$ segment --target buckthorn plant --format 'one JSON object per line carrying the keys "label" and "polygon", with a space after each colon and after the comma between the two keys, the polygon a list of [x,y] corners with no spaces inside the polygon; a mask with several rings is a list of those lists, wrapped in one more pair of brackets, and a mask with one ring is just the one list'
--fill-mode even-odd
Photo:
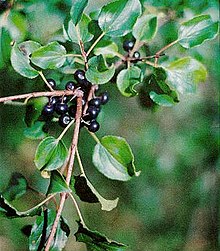
{"label": "buckthorn plant", "polygon": [[[19,151],[15,151],[3,165],[15,163],[12,158],[23,159],[23,168],[15,169],[8,181],[4,178],[10,174],[2,169],[2,177],[0,200],[0,215],[4,226],[10,222],[16,222],[14,228],[19,225],[19,231],[24,234],[26,242],[20,249],[15,234],[8,234],[13,243],[8,246],[5,239],[0,240],[0,245],[4,250],[86,250],[90,251],[153,250],[191,250],[183,240],[186,235],[186,225],[181,232],[179,221],[174,239],[167,237],[169,244],[161,239],[153,242],[149,231],[169,236],[173,221],[172,214],[179,205],[170,206],[166,208],[156,190],[150,187],[151,182],[166,182],[155,166],[159,165],[163,173],[170,159],[162,156],[153,162],[153,156],[158,154],[154,144],[159,136],[157,132],[159,125],[153,127],[150,121],[157,112],[162,111],[170,119],[169,111],[185,105],[184,100],[192,100],[196,96],[202,82],[207,82],[209,62],[201,51],[206,45],[214,48],[219,25],[215,15],[217,1],[194,1],[200,8],[190,1],[157,1],[134,0],[98,1],[85,0],[45,1],[6,0],[0,2],[0,53],[1,95],[0,99],[2,120],[0,129],[5,133],[2,142],[12,138],[11,144],[17,145],[26,138],[30,141]],[[145,218],[146,224],[135,221],[135,216],[127,211],[127,221],[120,219],[120,224],[114,227],[118,219],[116,206],[120,212],[119,198],[106,199],[100,194],[111,190],[115,196],[124,190],[127,194],[127,205],[137,206]],[[148,188],[139,186],[131,196],[139,198],[136,192],[142,194],[141,199],[130,200],[133,187],[126,187],[123,182],[139,180],[141,176],[148,177],[142,185],[148,184]],[[129,141],[137,136],[136,141],[144,142],[145,135],[147,151],[133,150],[124,136],[128,135]],[[148,121],[152,134],[141,132],[139,138],[137,128],[141,128],[142,118],[145,113],[151,114]],[[99,213],[92,215],[94,209],[92,203],[100,206],[97,212],[112,211],[113,215],[109,223],[103,221]],[[178,190],[166,195],[168,200],[177,193],[181,194],[193,184],[180,181]],[[136,240],[128,230],[133,224],[135,229],[141,228],[144,232]],[[207,246],[193,250],[217,250],[216,242],[208,242]],[[110,235],[118,240],[112,240],[96,230],[100,227]],[[139,157],[146,160],[140,169],[139,158],[135,159],[136,151]],[[115,131],[118,126],[123,135],[112,135],[111,130]],[[131,107],[125,102],[133,102],[132,107],[139,107],[133,114]],[[172,127],[166,141],[173,140]],[[123,113],[121,123],[117,122],[119,112]],[[170,180],[177,179],[173,170]],[[147,245],[144,238],[145,232],[149,240]],[[180,215],[184,218],[184,210],[179,210]],[[190,170],[188,168],[188,178],[191,182]],[[185,158],[181,165],[188,165]],[[207,189],[214,184],[207,183]],[[148,208],[146,213],[140,208]],[[191,121],[182,121],[189,125]],[[189,223],[188,214],[185,221]],[[92,180],[96,183],[99,193]],[[147,227],[152,223],[151,230]],[[216,158],[213,152],[212,160]],[[183,171],[176,169],[182,175]],[[156,211],[161,205],[161,211]],[[161,184],[160,191],[164,190]],[[166,221],[163,217],[171,219]]]}

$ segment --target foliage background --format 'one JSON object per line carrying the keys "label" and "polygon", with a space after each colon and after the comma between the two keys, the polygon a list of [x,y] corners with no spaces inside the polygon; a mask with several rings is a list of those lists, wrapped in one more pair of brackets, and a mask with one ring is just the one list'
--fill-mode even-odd
{"label": "foliage background", "polygon": [[[157,112],[153,112],[141,106],[138,98],[127,99],[119,94],[114,84],[105,85],[111,96],[109,104],[104,108],[100,119],[101,129],[98,135],[103,136],[107,134],[118,135],[126,138],[132,148],[135,155],[137,169],[141,171],[141,175],[126,183],[111,181],[105,178],[96,171],[91,162],[91,152],[94,146],[94,142],[88,138],[88,134],[82,132],[80,143],[80,151],[86,171],[91,180],[100,193],[109,198],[120,197],[118,207],[111,212],[101,211],[99,206],[84,203],[80,203],[81,208],[88,226],[101,232],[113,239],[120,241],[129,245],[128,251],[172,251],[176,250],[197,251],[216,250],[220,247],[218,230],[219,220],[219,165],[218,148],[219,143],[218,104],[219,83],[220,75],[219,42],[217,38],[197,48],[192,49],[187,52],[206,65],[209,73],[207,83],[199,86],[196,94],[180,97],[180,103],[172,108],[160,108]],[[34,165],[33,159],[37,143],[24,137],[23,132],[25,125],[23,121],[25,107],[11,106],[0,104],[0,164],[1,168],[0,191],[4,190],[13,171],[17,171],[22,173],[33,187],[45,192],[47,183],[39,174]],[[17,36],[17,41],[32,39],[44,44],[55,39],[61,39],[63,21],[71,6],[71,1],[50,0],[46,1],[39,0],[33,1],[18,1],[16,6],[21,15],[14,21],[22,36]],[[219,19],[219,6],[217,0],[208,1],[204,0],[199,1],[183,0],[173,1],[167,0],[147,1],[141,0],[144,5],[159,16],[161,21],[157,36],[149,45],[151,54],[176,38],[178,23],[196,14],[209,13],[215,21]],[[17,219],[11,220],[1,219],[0,227],[0,250],[9,251],[21,251],[27,250],[27,238],[19,231],[25,223],[30,224],[33,219]],[[43,86],[42,80],[29,80],[17,75],[8,62],[5,66],[0,69],[0,96],[5,96],[37,90]],[[76,243],[73,234],[76,228],[75,218],[75,210],[68,202],[64,213],[69,220],[72,236],[69,240],[65,250],[85,250],[84,244]],[[20,209],[26,209],[37,203],[40,199],[36,194],[29,192],[15,204]],[[170,57],[180,57],[186,54],[184,50],[177,46],[167,52]],[[95,10],[109,1],[95,1],[91,3],[87,11]],[[54,76],[54,72],[48,72],[48,76]]]}

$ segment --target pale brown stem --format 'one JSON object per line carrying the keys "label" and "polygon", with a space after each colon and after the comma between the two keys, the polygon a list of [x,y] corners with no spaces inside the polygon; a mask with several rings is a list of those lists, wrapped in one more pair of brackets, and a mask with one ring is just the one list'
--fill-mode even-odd
{"label": "pale brown stem", "polygon": [[39,97],[43,97],[58,96],[64,96],[64,95],[68,96],[72,95],[79,96],[81,95],[82,91],[78,90],[72,91],[63,90],[59,91],[60,90],[55,91],[41,92],[36,92],[24,94],[11,96],[5,97],[0,98],[0,103],[3,102],[13,101],[14,100],[27,99]]}
{"label": "pale brown stem", "polygon": [[155,60],[154,65],[156,68],[158,61],[158,60],[162,52],[163,52],[169,48],[174,45],[179,41],[177,40],[176,40],[172,42],[161,49],[155,54]]}
{"label": "pale brown stem", "polygon": [[[82,96],[79,96],[77,99],[77,108],[75,120],[75,125],[73,137],[71,146],[70,155],[67,173],[66,179],[66,183],[69,185],[70,184],[71,176],[72,176],[74,160],[75,160],[76,149],[78,142],[80,126],[82,113]],[[62,192],[60,201],[59,206],[54,223],[53,224],[45,249],[45,251],[49,251],[50,247],[56,233],[56,232],[59,222],[63,208],[65,203],[66,197],[69,194],[67,193],[63,193]]]}

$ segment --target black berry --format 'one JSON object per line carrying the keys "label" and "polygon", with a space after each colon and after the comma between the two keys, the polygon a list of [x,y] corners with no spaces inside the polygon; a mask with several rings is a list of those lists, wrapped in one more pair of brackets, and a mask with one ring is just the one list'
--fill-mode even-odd
{"label": "black berry", "polygon": [[70,81],[66,83],[65,89],[71,91],[73,91],[76,87],[76,83],[75,83],[71,81]]}
{"label": "black berry", "polygon": [[76,104],[74,104],[70,106],[68,110],[69,115],[74,118],[75,118],[76,112],[76,108],[77,108]]}
{"label": "black berry", "polygon": [[67,96],[63,96],[59,98],[60,103],[67,103],[69,101],[69,97]]}
{"label": "black berry", "polygon": [[86,113],[88,114],[89,121],[90,120],[97,118],[98,115],[100,111],[100,108],[98,108],[94,106],[89,106]]}
{"label": "black berry", "polygon": [[55,109],[56,113],[60,115],[63,114],[65,114],[68,110],[68,105],[65,103],[58,103],[57,105],[56,103]]}
{"label": "black berry", "polygon": [[56,88],[56,84],[55,80],[51,79],[47,79],[47,83],[54,89]]}
{"label": "black berry", "polygon": [[59,119],[59,125],[62,127],[66,127],[71,121],[72,120],[70,116],[66,114],[64,114],[60,116]]}
{"label": "black berry", "polygon": [[86,80],[85,73],[83,70],[76,70],[74,74],[74,77],[76,81],[80,84],[83,84],[85,81]]}
{"label": "black berry", "polygon": [[100,97],[101,103],[103,105],[105,105],[109,100],[109,96],[107,92],[103,92],[105,93],[102,93]]}
{"label": "black berry", "polygon": [[94,98],[89,101],[89,105],[97,107],[100,107],[101,103],[101,99],[99,98]]}
{"label": "black berry", "polygon": [[8,1],[6,0],[0,0],[0,11],[4,11],[9,8],[10,5]]}
{"label": "black berry", "polygon": [[[141,56],[140,52],[139,51],[135,51],[133,55],[133,58],[139,59]],[[139,61],[137,60],[131,60],[135,63],[136,63]]]}
{"label": "black berry", "polygon": [[128,52],[133,49],[134,45],[134,42],[130,40],[125,40],[127,41],[124,41],[123,45],[123,49]]}
{"label": "black berry", "polygon": [[42,115],[47,116],[52,116],[54,111],[54,106],[50,104],[46,104],[48,105],[45,105],[42,111]]}
{"label": "black berry", "polygon": [[55,105],[58,101],[57,97],[49,97],[49,104],[51,105]]}
{"label": "black berry", "polygon": [[95,120],[92,120],[88,126],[88,130],[91,132],[93,132],[93,133],[98,131],[100,127],[99,123]]}

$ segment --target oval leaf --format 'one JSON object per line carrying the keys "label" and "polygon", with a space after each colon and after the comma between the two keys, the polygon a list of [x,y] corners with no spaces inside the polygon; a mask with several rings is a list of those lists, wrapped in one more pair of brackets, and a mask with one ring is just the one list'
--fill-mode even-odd
{"label": "oval leaf", "polygon": [[128,247],[127,246],[121,243],[116,242],[108,239],[105,235],[99,233],[99,232],[90,230],[86,227],[81,224],[81,222],[77,222],[78,224],[78,229],[76,233],[74,235],[76,236],[76,240],[80,242],[82,242],[86,244],[88,250],[95,251],[103,251],[101,250],[110,251],[122,251],[126,249]]}
{"label": "oval leaf", "polygon": [[149,94],[151,99],[157,104],[161,106],[170,107],[176,104],[172,98],[173,97],[168,96],[170,95],[164,94],[157,94],[156,92],[152,91]]}
{"label": "oval leaf", "polygon": [[205,81],[207,76],[207,72],[204,66],[198,61],[192,58],[188,57],[174,61],[172,63],[163,69],[165,69],[167,74],[167,78],[166,82],[173,88],[177,90],[179,92],[183,94],[190,93],[194,93],[196,90],[196,85],[201,82]]}
{"label": "oval leaf", "polygon": [[183,46],[185,48],[189,48],[202,44],[205,40],[209,40],[214,38],[217,35],[218,31],[218,22],[213,22],[210,16],[211,15],[202,15],[195,17],[192,19],[181,24],[179,31],[178,37],[178,41],[182,47]]}
{"label": "oval leaf", "polygon": [[112,37],[116,37],[123,36],[130,32],[132,29],[138,17],[141,13],[141,5],[139,1],[140,0],[121,0],[119,1],[115,1],[106,5],[102,9],[98,19],[99,25],[103,32]]}
{"label": "oval leaf", "polygon": [[141,80],[140,81],[141,75],[141,71],[138,67],[134,66],[127,69],[122,70],[118,75],[116,80],[117,86],[122,95],[129,97],[135,96],[137,93],[135,89],[133,88],[138,84],[139,84]]}
{"label": "oval leaf", "polygon": [[72,2],[72,7],[70,13],[72,20],[74,24],[74,25],[78,25],[77,24],[80,20],[84,10],[88,3],[88,0],[75,0],[73,1]]}
{"label": "oval leaf", "polygon": [[38,146],[37,151],[36,149],[35,159],[34,161],[37,168],[42,171],[43,170],[49,171],[57,169],[61,167],[64,163],[66,159],[67,155],[67,149],[65,145],[62,141],[62,140],[59,141],[55,138],[51,136],[42,140]]}
{"label": "oval leaf", "polygon": [[100,195],[90,182],[87,177],[83,174],[74,177],[75,179],[74,187],[77,195],[78,195],[81,200],[87,202],[91,203],[95,203],[100,202],[102,209],[103,210],[110,211],[116,207],[118,202],[118,198],[114,200],[107,200]]}
{"label": "oval leaf", "polygon": [[19,44],[15,44],[12,49],[11,54],[11,63],[15,71],[16,71],[21,75],[28,78],[32,78],[31,79],[36,77],[39,75],[38,71],[33,68],[30,64],[29,56],[36,50],[40,47],[40,44],[36,42],[32,41],[27,41]]}
{"label": "oval leaf", "polygon": [[146,43],[154,37],[156,33],[157,29],[157,17],[154,15],[150,14],[148,15],[144,15],[137,19],[137,21],[134,26],[133,29],[133,35],[137,40],[142,41]]}
{"label": "oval leaf", "polygon": [[66,53],[66,49],[61,45],[58,42],[54,41],[56,42],[52,42],[46,45],[41,47],[34,52],[32,54],[31,58],[31,62],[40,67],[43,69],[54,69],[59,68],[65,63],[66,57],[65,58]]}
{"label": "oval leaf", "polygon": [[[88,28],[91,21],[90,17],[86,16],[88,15],[83,14],[82,17],[77,26],[79,30],[80,36],[80,38],[84,44],[85,43],[88,42],[92,40],[94,36],[89,32]],[[74,24],[72,20],[71,20],[67,23],[67,27],[63,27],[64,35],[65,38],[70,41],[74,43],[80,43],[78,38],[76,26]]]}
{"label": "oval leaf", "polygon": [[64,178],[61,173],[56,170],[55,170],[51,172],[50,181],[50,183],[47,191],[47,195],[50,194],[65,192],[71,192],[71,190],[67,184]]}
{"label": "oval leaf", "polygon": [[91,83],[96,84],[104,84],[111,80],[112,77],[114,76],[115,70],[114,64],[111,65],[113,66],[108,67],[102,55],[97,56],[93,57],[88,61],[88,66],[89,66],[88,70],[86,72],[86,77]]}
{"label": "oval leaf", "polygon": [[135,171],[134,161],[134,157],[130,147],[124,138],[113,136],[104,136],[101,140],[95,147],[93,155],[93,162],[97,169],[108,178],[116,180],[127,181],[134,175],[138,176],[140,173]]}

